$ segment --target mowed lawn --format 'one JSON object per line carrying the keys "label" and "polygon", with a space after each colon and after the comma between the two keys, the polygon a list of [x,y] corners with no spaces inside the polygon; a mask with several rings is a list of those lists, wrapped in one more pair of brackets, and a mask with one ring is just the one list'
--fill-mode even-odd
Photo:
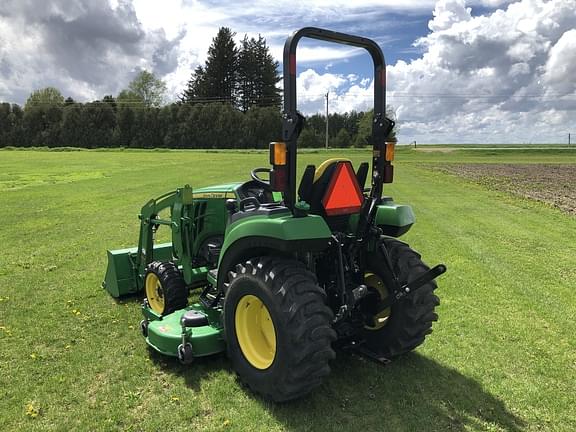
{"label": "mowed lawn", "polygon": [[[497,430],[514,431],[576,431],[576,219],[546,205],[487,189],[454,176],[429,169],[435,164],[449,162],[576,163],[576,153],[558,150],[474,151],[459,150],[449,153],[423,153],[406,149],[397,152],[396,182],[385,190],[398,201],[413,205],[418,221],[404,239],[421,252],[428,264],[445,263],[449,272],[439,279],[440,317],[426,343],[416,351],[384,367],[341,353],[333,363],[332,374],[322,387],[307,398],[284,405],[274,405],[255,396],[239,384],[224,355],[202,359],[187,368],[148,350],[137,326],[141,318],[138,298],[115,302],[100,286],[106,267],[106,250],[137,244],[139,209],[148,199],[188,182],[194,187],[248,178],[251,167],[267,166],[267,153],[126,151],[79,152],[0,151],[0,377],[0,426],[4,431],[75,430],[182,431],[202,430],[295,431],[434,431]],[[320,152],[302,154],[299,167],[348,152]],[[369,159],[369,150],[349,152],[355,163]]]}

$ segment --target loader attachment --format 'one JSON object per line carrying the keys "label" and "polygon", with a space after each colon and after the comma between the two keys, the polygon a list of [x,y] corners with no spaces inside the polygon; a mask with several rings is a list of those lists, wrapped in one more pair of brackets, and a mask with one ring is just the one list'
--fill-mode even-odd
{"label": "loader attachment", "polygon": [[[117,298],[125,295],[138,293],[141,288],[139,283],[136,259],[138,251],[137,247],[114,250],[107,250],[108,262],[107,269],[104,281],[102,283],[102,287],[106,289],[113,297]],[[172,243],[154,244],[154,257],[161,261],[168,261],[172,259]]]}

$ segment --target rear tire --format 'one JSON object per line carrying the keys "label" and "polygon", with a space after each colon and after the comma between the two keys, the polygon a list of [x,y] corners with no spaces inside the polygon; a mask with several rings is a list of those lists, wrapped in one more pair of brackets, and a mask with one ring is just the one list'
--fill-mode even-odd
{"label": "rear tire", "polygon": [[[434,310],[440,303],[439,298],[433,293],[437,286],[435,281],[431,281],[412,294],[392,306],[386,325],[376,330],[364,329],[363,335],[368,348],[387,358],[392,358],[413,350],[424,342],[425,337],[432,332],[432,323],[439,318]],[[420,255],[406,244],[398,240],[390,238],[382,238],[381,242],[387,248],[393,268],[401,285],[405,284],[415,279],[421,274],[429,270],[428,266],[422,262]],[[380,250],[368,257],[368,271],[381,276],[385,258]]]}
{"label": "rear tire", "polygon": [[166,315],[187,306],[188,302],[188,292],[182,274],[173,262],[166,262],[154,261],[147,266],[144,281],[146,296],[150,308],[155,312],[161,315]]}
{"label": "rear tire", "polygon": [[329,361],[336,356],[330,344],[336,339],[336,332],[330,327],[334,315],[326,305],[324,293],[317,284],[315,276],[298,261],[272,257],[260,257],[236,266],[235,271],[229,273],[229,283],[224,301],[224,326],[227,342],[228,356],[240,379],[255,392],[278,403],[301,397],[320,385],[325,377],[330,373]]}

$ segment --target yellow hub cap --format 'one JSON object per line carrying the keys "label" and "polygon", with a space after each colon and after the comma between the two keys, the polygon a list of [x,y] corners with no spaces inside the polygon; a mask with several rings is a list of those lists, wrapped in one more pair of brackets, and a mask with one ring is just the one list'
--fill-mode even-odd
{"label": "yellow hub cap", "polygon": [[152,310],[157,313],[161,315],[164,311],[165,305],[164,295],[162,287],[160,282],[156,274],[152,273],[148,273],[145,280],[145,286],[146,296],[149,304]]}
{"label": "yellow hub cap", "polygon": [[[380,302],[388,297],[388,291],[385,286],[381,278],[373,273],[365,273],[365,283],[368,288],[374,290],[378,293]],[[378,330],[384,327],[387,323],[390,316],[391,311],[390,306],[374,314],[374,325],[372,326],[365,325],[365,328],[369,330]]]}
{"label": "yellow hub cap", "polygon": [[248,362],[257,369],[266,369],[271,366],[274,360],[276,352],[276,337],[275,328],[269,312],[267,308],[259,298],[253,295],[246,295],[240,299],[236,307],[235,316],[235,324],[236,334],[241,351]]}

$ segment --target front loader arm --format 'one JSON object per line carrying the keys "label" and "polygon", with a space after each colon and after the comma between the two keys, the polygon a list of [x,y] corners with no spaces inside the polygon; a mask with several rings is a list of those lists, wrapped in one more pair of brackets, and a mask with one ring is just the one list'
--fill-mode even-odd
{"label": "front loader arm", "polygon": [[[172,254],[183,266],[185,280],[189,281],[191,268],[190,264],[192,252],[190,248],[193,232],[193,222],[191,217],[193,204],[192,189],[188,184],[182,188],[167,193],[146,203],[142,208],[139,217],[141,224],[137,254],[134,261],[134,266],[137,276],[138,288],[141,289],[143,281],[139,276],[143,276],[147,265],[154,260],[154,235],[159,225],[165,225],[171,227],[172,239]],[[171,214],[170,219],[162,219],[158,218],[159,213],[170,207]]]}

